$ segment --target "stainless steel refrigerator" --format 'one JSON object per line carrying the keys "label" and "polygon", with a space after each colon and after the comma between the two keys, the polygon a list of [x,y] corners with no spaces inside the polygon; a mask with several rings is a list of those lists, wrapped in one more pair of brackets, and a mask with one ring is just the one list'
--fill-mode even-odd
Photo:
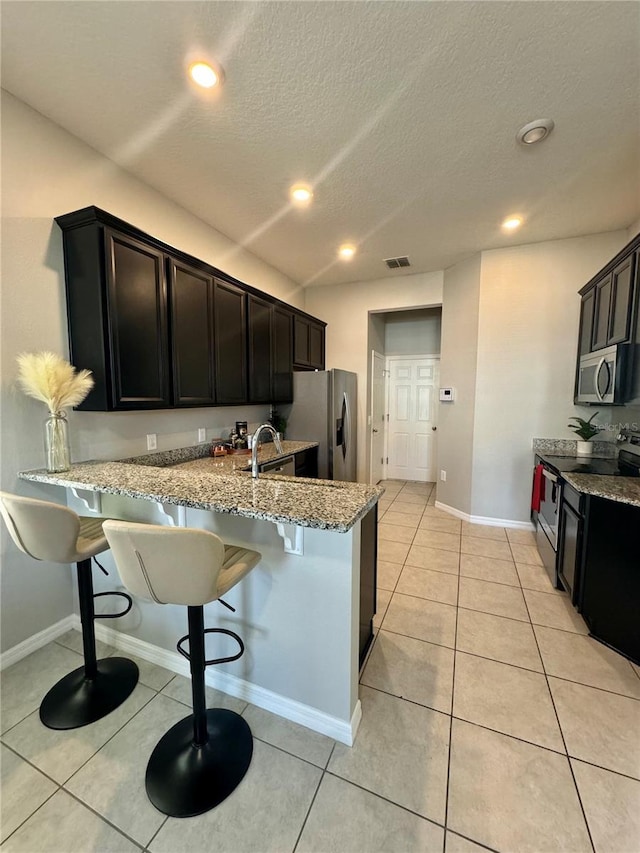
{"label": "stainless steel refrigerator", "polygon": [[319,441],[318,456],[319,478],[349,481],[356,481],[357,474],[356,459],[357,413],[357,377],[355,373],[337,369],[327,371],[305,372],[294,372],[293,402],[287,424],[286,437],[292,440]]}

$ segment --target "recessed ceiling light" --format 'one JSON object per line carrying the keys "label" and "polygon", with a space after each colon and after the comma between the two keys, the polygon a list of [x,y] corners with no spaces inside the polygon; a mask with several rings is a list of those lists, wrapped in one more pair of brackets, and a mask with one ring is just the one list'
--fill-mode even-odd
{"label": "recessed ceiling light", "polygon": [[189,73],[193,81],[198,85],[204,88],[209,89],[223,82],[223,71],[219,68],[214,68],[211,64],[201,61],[192,63],[189,67]]}
{"label": "recessed ceiling light", "polygon": [[528,123],[519,130],[516,136],[517,141],[523,144],[528,145],[542,141],[550,134],[554,127],[554,122],[550,119],[539,119]]}
{"label": "recessed ceiling light", "polygon": [[357,251],[356,247],[352,244],[344,244],[339,247],[338,253],[339,257],[343,260],[348,261],[352,260]]}
{"label": "recessed ceiling light", "polygon": [[511,216],[502,221],[502,226],[503,230],[509,231],[513,231],[520,227],[523,221],[521,217],[515,216]]}
{"label": "recessed ceiling light", "polygon": [[291,187],[289,193],[291,201],[294,204],[301,207],[306,206],[310,203],[313,197],[313,191],[309,185],[300,183],[301,184],[296,184]]}

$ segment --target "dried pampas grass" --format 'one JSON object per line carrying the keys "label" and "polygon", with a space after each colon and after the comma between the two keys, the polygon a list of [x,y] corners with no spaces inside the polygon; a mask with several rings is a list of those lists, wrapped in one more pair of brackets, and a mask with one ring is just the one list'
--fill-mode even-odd
{"label": "dried pampas grass", "polygon": [[95,383],[89,370],[76,371],[74,367],[58,355],[51,352],[23,353],[17,357],[19,370],[18,383],[26,394],[45,403],[51,412],[55,413],[66,407],[79,405],[85,398]]}

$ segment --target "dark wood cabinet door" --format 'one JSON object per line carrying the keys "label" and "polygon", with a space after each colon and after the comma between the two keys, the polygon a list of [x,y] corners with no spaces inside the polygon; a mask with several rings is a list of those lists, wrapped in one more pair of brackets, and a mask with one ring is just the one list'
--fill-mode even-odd
{"label": "dark wood cabinet door", "polygon": [[586,524],[587,536],[584,571],[581,595],[581,612],[594,636],[640,663],[640,633],[638,629],[638,613],[640,609],[640,573],[638,569],[638,530],[640,526],[640,507],[590,496]]}
{"label": "dark wood cabinet door", "polygon": [[592,341],[592,350],[596,350],[601,348],[607,346],[609,335],[609,319],[612,288],[612,275],[610,274],[595,286],[595,302]]}
{"label": "dark wood cabinet door", "polygon": [[581,529],[581,517],[564,501],[561,508],[559,553],[558,554],[558,575],[563,586],[568,593],[573,603],[577,602],[579,571],[578,559],[579,551],[579,541]]}
{"label": "dark wood cabinet door", "polygon": [[584,295],[581,302],[580,325],[579,350],[579,355],[588,354],[591,350],[593,330],[595,299],[595,288]]}
{"label": "dark wood cabinet door", "polygon": [[608,342],[609,346],[629,340],[631,314],[633,302],[633,291],[635,255],[633,253],[613,270],[612,279],[610,320]]}
{"label": "dark wood cabinet door", "polygon": [[216,394],[216,404],[221,405],[243,404],[247,402],[246,335],[246,293],[242,289],[219,279],[214,279],[214,338],[215,342],[214,363]]}
{"label": "dark wood cabinet door", "polygon": [[294,315],[294,363],[299,366],[305,367],[309,367],[309,321],[305,318],[298,315]]}
{"label": "dark wood cabinet door", "polygon": [[312,368],[320,370],[324,370],[325,362],[325,331],[324,326],[311,322],[309,324],[309,363]]}
{"label": "dark wood cabinet door", "polygon": [[266,403],[271,402],[272,356],[271,326],[272,312],[272,304],[252,294],[248,294],[248,377],[249,403]]}
{"label": "dark wood cabinet door", "polygon": [[112,400],[114,409],[162,408],[170,405],[170,386],[167,317],[167,297],[163,253],[136,240],[105,228],[105,239],[108,315],[111,343]]}
{"label": "dark wood cabinet door", "polygon": [[287,403],[293,401],[293,313],[276,304],[273,308],[272,321],[272,364],[273,368],[272,385],[272,403]]}
{"label": "dark wood cabinet door", "polygon": [[215,406],[215,393],[213,363],[213,276],[170,258],[168,262],[171,315],[171,331],[173,378],[173,404],[177,406]]}

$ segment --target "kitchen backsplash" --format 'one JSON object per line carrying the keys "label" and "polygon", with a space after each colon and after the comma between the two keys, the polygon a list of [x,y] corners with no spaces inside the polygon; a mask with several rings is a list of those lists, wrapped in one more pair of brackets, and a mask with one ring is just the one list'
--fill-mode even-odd
{"label": "kitchen backsplash", "polygon": [[[541,453],[551,453],[555,455],[560,455],[575,456],[577,452],[577,440],[567,439],[548,439],[534,438],[532,441],[532,448],[534,452]],[[601,457],[614,458],[617,454],[617,447],[614,441],[609,440],[605,441],[592,440],[591,442],[593,451],[592,455]]]}

